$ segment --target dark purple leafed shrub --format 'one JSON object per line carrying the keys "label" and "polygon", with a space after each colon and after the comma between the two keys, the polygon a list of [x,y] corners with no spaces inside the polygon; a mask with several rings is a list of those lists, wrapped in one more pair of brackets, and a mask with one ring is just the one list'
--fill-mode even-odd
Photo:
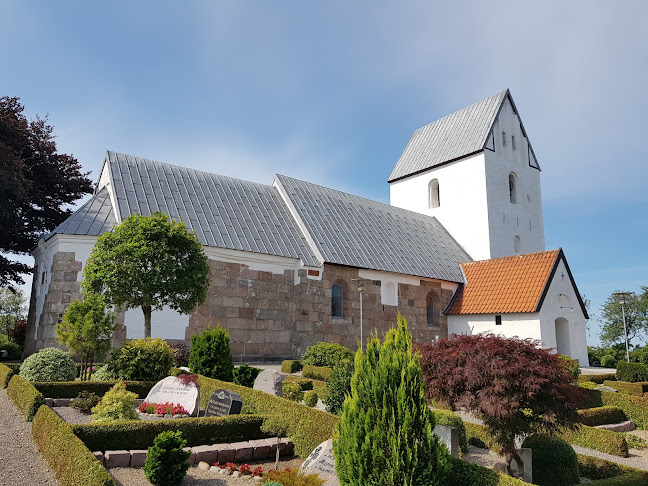
{"label": "dark purple leafed shrub", "polygon": [[174,353],[174,362],[176,367],[184,366],[184,367],[188,366],[190,353],[189,349],[185,343],[179,342],[181,343],[169,344]]}

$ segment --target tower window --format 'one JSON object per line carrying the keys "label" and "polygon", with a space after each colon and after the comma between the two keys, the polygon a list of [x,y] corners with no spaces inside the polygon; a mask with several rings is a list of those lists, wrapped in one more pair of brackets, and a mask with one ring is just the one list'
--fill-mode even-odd
{"label": "tower window", "polygon": [[343,293],[341,285],[335,282],[332,287],[331,313],[332,317],[336,317],[343,318]]}
{"label": "tower window", "polygon": [[427,316],[427,325],[430,326],[434,326],[434,303],[433,299],[431,295],[428,295],[427,300],[427,308],[426,312]]}
{"label": "tower window", "polygon": [[520,254],[521,252],[521,241],[520,237],[516,235],[514,238],[514,253],[516,254]]}
{"label": "tower window", "polygon": [[438,179],[434,179],[429,183],[428,190],[429,208],[435,208],[440,206],[440,202],[439,183]]}
{"label": "tower window", "polygon": [[509,177],[509,189],[510,203],[515,204],[517,204],[517,178],[515,174],[510,172]]}
{"label": "tower window", "polygon": [[515,150],[516,150],[516,140],[515,136],[512,135],[511,137],[511,141],[512,149]]}
{"label": "tower window", "polygon": [[505,146],[506,146],[506,132],[504,131],[502,131],[502,145]]}

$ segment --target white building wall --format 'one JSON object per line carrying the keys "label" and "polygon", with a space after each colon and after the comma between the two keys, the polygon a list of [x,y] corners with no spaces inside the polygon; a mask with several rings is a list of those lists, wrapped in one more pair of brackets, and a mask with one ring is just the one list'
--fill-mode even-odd
{"label": "white building wall", "polygon": [[501,314],[502,320],[502,325],[495,325],[495,314],[451,315],[447,316],[449,334],[458,334],[473,335],[485,333],[492,333],[507,338],[512,338],[517,337],[521,339],[525,339],[529,338],[537,340],[541,340],[542,335],[541,330],[540,317],[538,313],[514,313],[510,314]]}
{"label": "white building wall", "polygon": [[[488,205],[488,215],[490,242],[490,258],[545,251],[540,179],[540,170],[530,165],[537,165],[529,149],[529,145],[520,124],[520,120],[507,98],[493,127],[492,144],[494,151],[485,150],[486,186]],[[516,177],[516,203],[511,202],[509,187],[509,176],[512,172]],[[514,240],[517,235],[520,240],[520,249],[516,252],[514,246]]]}
{"label": "white building wall", "polygon": [[[474,260],[490,259],[490,248],[485,160],[484,154],[482,153],[394,182],[390,183],[390,205],[436,217]],[[430,208],[428,186],[433,179],[439,180],[439,195],[440,205],[434,208]]]}

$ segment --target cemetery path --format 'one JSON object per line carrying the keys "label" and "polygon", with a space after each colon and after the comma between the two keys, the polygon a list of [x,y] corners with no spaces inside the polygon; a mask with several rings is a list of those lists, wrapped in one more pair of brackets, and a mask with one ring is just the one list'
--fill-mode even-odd
{"label": "cemetery path", "polygon": [[10,486],[35,484],[53,486],[59,486],[58,482],[42,456],[39,452],[38,448],[31,435],[31,423],[24,422],[23,416],[13,404],[9,398],[5,389],[0,389],[0,486]]}

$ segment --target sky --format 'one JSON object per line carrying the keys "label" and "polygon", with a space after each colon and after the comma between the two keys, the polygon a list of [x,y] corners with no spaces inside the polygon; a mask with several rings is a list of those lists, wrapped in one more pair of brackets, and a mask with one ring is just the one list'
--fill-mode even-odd
{"label": "sky", "polygon": [[547,249],[563,248],[580,291],[591,301],[588,344],[598,344],[600,307],[613,290],[636,291],[648,283],[648,209],[646,131],[648,56],[648,36],[645,29],[648,5],[645,1],[610,2],[597,0],[525,2],[504,0],[482,1],[272,1],[116,2],[0,0],[0,95],[19,96],[28,117],[50,115],[60,152],[74,155],[95,180],[107,149],[268,184],[276,172],[386,203],[390,202],[387,178],[415,129],[509,87],[542,169],[542,198]]}

